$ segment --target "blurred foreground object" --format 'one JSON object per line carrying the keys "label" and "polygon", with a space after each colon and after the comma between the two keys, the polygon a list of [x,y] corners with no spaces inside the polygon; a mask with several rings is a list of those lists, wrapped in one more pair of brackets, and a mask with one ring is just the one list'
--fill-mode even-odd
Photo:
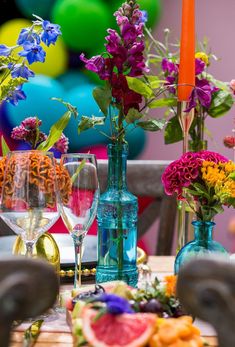
{"label": "blurred foreground object", "polygon": [[0,259],[0,335],[1,347],[6,347],[9,345],[10,335],[10,331],[14,320],[23,320],[29,318],[33,318],[45,312],[48,308],[52,307],[59,292],[59,283],[53,267],[42,261],[18,257],[5,257]]}
{"label": "blurred foreground object", "polygon": [[223,259],[207,258],[200,258],[202,259],[193,260],[189,262],[180,270],[177,283],[177,294],[186,311],[195,316],[211,324],[216,329],[218,336],[219,347],[230,347],[234,345],[235,337],[234,325],[235,313],[235,280],[234,275],[235,269],[235,265]]}

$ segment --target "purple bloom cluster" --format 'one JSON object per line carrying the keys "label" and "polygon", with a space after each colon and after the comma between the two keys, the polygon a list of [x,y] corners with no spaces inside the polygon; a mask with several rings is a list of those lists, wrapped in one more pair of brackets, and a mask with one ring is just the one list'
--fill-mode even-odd
{"label": "purple bloom cluster", "polygon": [[[29,117],[22,121],[20,125],[12,129],[11,136],[14,140],[19,140],[24,141],[28,143],[33,147],[31,148],[36,148],[36,146],[47,139],[47,138],[46,134],[40,131],[39,128],[43,122],[36,117]],[[63,134],[62,134],[59,140],[54,144],[54,148],[60,152],[65,154],[68,150],[68,143],[69,145],[68,138]]]}
{"label": "purple bloom cluster", "polygon": [[178,199],[183,199],[182,194],[183,188],[188,187],[199,179],[200,174],[200,170],[203,161],[210,161],[215,163],[224,162],[230,161],[225,157],[218,153],[204,150],[199,152],[188,152],[182,155],[181,158],[173,162],[167,167],[162,176],[162,181],[166,194],[169,195],[177,194]]}
{"label": "purple bloom cluster", "polygon": [[128,301],[125,299],[121,297],[114,294],[107,294],[105,293],[100,296],[94,299],[93,301],[95,301],[102,302],[106,304],[107,312],[114,315],[126,313],[132,313],[134,312],[131,307]]}
{"label": "purple bloom cluster", "polygon": [[[59,35],[61,35],[60,26],[41,19],[40,20],[34,21],[32,26],[29,28],[23,28],[20,33],[17,41],[17,45],[12,47],[7,46],[2,44],[0,46],[0,56],[9,56],[14,49],[20,47],[24,48],[17,54],[21,57],[24,57],[22,63],[13,64],[9,64],[7,67],[10,71],[13,78],[21,77],[27,79],[34,76],[34,74],[25,64],[27,59],[28,64],[32,64],[35,62],[44,62],[45,60],[46,53],[41,44],[42,42],[49,46],[55,43]],[[10,102],[14,105],[17,105],[19,100],[22,100],[26,98],[26,96],[21,88],[18,88],[8,96],[6,100]],[[34,30],[35,26],[40,26],[40,30]]]}
{"label": "purple bloom cluster", "polygon": [[[206,66],[205,62],[200,59],[196,58],[195,61],[195,75],[196,73],[195,87],[192,92],[190,97],[188,109],[184,111],[189,112],[193,108],[199,103],[200,104],[207,109],[210,107],[213,93],[219,90],[219,89],[206,79],[200,76],[204,71]],[[176,94],[176,90],[175,86],[177,85],[178,79],[179,65],[171,61],[166,58],[163,58],[162,63],[162,70],[164,73],[166,80],[165,85],[170,87],[168,89],[171,94]]]}
{"label": "purple bloom cluster", "polygon": [[86,68],[98,74],[100,79],[109,81],[112,91],[112,95],[115,99],[116,103],[123,105],[124,112],[126,115],[131,107],[138,109],[142,99],[141,95],[129,89],[126,80],[126,75],[133,77],[141,76],[149,70],[145,64],[144,53],[143,29],[146,18],[146,14],[139,10],[139,6],[136,4],[131,5],[126,3],[124,3],[115,14],[116,20],[119,27],[120,35],[116,30],[110,29],[107,30],[108,34],[106,37],[106,54],[95,56],[90,59],[85,58],[84,54],[81,54],[80,59],[84,62]]}

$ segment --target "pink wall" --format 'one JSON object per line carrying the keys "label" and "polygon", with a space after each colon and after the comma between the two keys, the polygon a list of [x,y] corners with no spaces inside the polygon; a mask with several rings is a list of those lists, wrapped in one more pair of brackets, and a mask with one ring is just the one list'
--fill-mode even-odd
{"label": "pink wall", "polygon": [[[209,37],[209,46],[214,54],[222,60],[212,63],[209,72],[222,81],[229,81],[235,77],[235,69],[234,58],[235,54],[234,29],[235,1],[231,0],[222,1],[220,0],[195,0],[196,4],[196,25],[197,39],[202,40],[204,36]],[[230,135],[233,123],[233,118],[235,118],[235,110],[233,109],[230,113],[223,117],[218,119],[207,119],[207,125],[208,129],[213,135],[213,140],[209,140],[208,145],[208,149],[219,152],[227,156],[232,159],[233,154],[231,150],[225,148],[222,143],[222,140],[225,135]],[[155,31],[155,37],[162,41],[162,33],[164,28],[169,28],[173,34],[171,36],[173,41],[180,37],[181,15],[181,0],[162,0],[163,6],[163,11],[161,20]],[[158,159],[175,160],[181,153],[181,145],[164,145],[163,137],[163,133],[159,132],[154,134],[149,134],[148,141],[144,152],[140,159]],[[217,224],[215,232],[215,238],[223,244],[229,251],[235,251],[235,238],[228,234],[227,229],[228,221],[235,215],[233,210],[229,209],[222,215],[217,216],[216,221]],[[156,226],[149,231],[146,238],[149,244],[152,239],[156,237]]]}

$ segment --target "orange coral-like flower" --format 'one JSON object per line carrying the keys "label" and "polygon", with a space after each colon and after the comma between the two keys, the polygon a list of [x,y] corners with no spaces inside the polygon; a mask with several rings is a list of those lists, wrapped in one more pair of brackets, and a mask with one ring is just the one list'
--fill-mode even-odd
{"label": "orange coral-like flower", "polygon": [[169,275],[171,276],[165,276],[164,278],[164,282],[166,285],[166,296],[170,297],[171,296],[175,296],[176,294],[176,290],[177,276],[173,275]]}
{"label": "orange coral-like flower", "polygon": [[[27,151],[19,157],[13,154],[9,159],[6,172],[6,158],[3,158],[0,162],[0,194],[3,185],[4,173],[6,173],[4,190],[4,199],[3,203],[7,207],[13,207],[8,204],[14,200],[14,207],[18,206],[18,200],[23,201],[22,193],[20,191],[23,187],[25,181],[27,181],[29,187],[32,205],[39,207],[38,204],[40,204],[39,200],[41,199],[40,195],[44,194],[45,198],[45,203],[44,207],[53,208],[56,202],[55,198],[57,189],[61,190],[61,196],[62,200],[68,201],[71,188],[71,181],[68,172],[57,164],[54,166],[53,160],[48,156],[44,156],[39,152],[29,153]],[[13,197],[13,194],[18,195]],[[56,185],[56,184],[58,184],[58,189]],[[19,194],[16,193],[18,190]],[[19,166],[20,168],[18,173]]]}

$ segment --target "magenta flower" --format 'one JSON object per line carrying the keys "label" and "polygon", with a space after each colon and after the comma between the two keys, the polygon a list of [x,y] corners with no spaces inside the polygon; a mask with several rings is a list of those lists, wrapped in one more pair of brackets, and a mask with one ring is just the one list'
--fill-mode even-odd
{"label": "magenta flower", "polygon": [[59,151],[59,152],[63,154],[66,153],[67,153],[69,145],[69,141],[67,137],[62,133],[62,134],[59,140],[54,144],[53,148],[54,148]]}
{"label": "magenta flower", "polygon": [[176,193],[178,199],[183,199],[182,192],[183,194],[183,188],[187,188],[194,183],[199,180],[200,176],[200,169],[202,166],[203,161],[211,161],[216,163],[223,162],[228,162],[228,159],[218,153],[209,151],[201,151],[199,152],[188,152],[182,155],[181,158],[173,162],[167,167],[162,176],[162,181],[165,191],[167,195],[172,195]]}
{"label": "magenta flower", "polygon": [[200,59],[196,58],[195,61],[195,71],[196,75],[197,75],[201,74],[204,70],[206,66],[204,62],[205,61],[203,61]]}

